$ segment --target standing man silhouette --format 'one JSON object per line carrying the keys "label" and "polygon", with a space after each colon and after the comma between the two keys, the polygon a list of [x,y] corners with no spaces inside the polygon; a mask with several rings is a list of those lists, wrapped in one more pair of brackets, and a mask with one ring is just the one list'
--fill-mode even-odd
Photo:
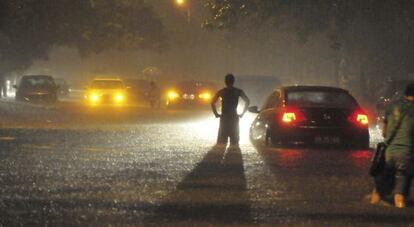
{"label": "standing man silhouette", "polygon": [[[250,102],[244,91],[240,89],[233,86],[235,81],[235,77],[231,74],[227,74],[225,77],[225,83],[226,87],[222,89],[217,92],[212,100],[211,104],[212,110],[216,117],[216,118],[220,118],[220,125],[218,133],[217,144],[227,144],[228,138],[230,138],[230,145],[237,146],[239,142],[239,119],[244,115],[248,108]],[[239,98],[242,98],[244,102],[244,107],[242,112],[240,115],[237,113],[237,109]],[[217,109],[216,104],[220,97],[221,99],[221,114],[218,113]]]}

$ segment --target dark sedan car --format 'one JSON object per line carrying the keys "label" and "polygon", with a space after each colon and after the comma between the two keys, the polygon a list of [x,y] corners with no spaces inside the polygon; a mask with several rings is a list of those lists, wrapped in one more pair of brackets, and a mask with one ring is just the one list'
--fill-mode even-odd
{"label": "dark sedan car", "polygon": [[58,87],[55,82],[52,76],[44,75],[27,75],[22,77],[18,86],[14,86],[16,89],[16,95],[15,97],[16,101],[39,102],[46,102],[51,103],[57,101],[57,93]]}
{"label": "dark sedan car", "polygon": [[356,148],[369,148],[368,116],[353,97],[346,90],[332,87],[312,86],[287,86],[274,91],[268,98],[260,111],[255,107],[251,107],[250,111],[258,114],[251,126],[250,131],[250,137],[253,143],[257,144],[261,142],[267,145],[272,145],[276,146],[285,145],[291,145],[344,146]]}
{"label": "dark sedan car", "polygon": [[166,105],[169,107],[192,107],[196,106],[203,107],[209,107],[212,98],[217,90],[216,86],[213,82],[201,81],[183,81],[178,83],[172,88],[167,91],[166,98]]}

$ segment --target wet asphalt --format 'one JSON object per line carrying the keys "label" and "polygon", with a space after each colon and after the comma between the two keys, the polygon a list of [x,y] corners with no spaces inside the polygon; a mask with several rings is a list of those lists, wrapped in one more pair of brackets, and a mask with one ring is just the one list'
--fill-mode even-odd
{"label": "wet asphalt", "polygon": [[[239,147],[227,147],[214,145],[219,121],[206,110],[192,110],[150,109],[144,106],[134,106],[122,109],[105,108],[99,109],[89,109],[75,103],[61,103],[55,106],[38,106],[10,103],[0,103],[0,226],[185,226],[249,226],[253,225],[276,226],[414,226],[414,208],[398,209],[388,206],[372,206],[363,198],[372,190],[372,181],[367,172],[371,150],[346,150],[339,148],[322,149],[301,147],[291,148],[275,148],[255,147],[248,141],[248,127],[254,115],[247,115],[241,122],[241,143]],[[376,131],[372,131],[372,141],[378,140]]]}

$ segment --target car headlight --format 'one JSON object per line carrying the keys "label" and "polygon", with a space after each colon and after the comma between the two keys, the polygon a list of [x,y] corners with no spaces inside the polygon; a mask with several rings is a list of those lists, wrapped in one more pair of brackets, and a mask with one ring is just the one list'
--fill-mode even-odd
{"label": "car headlight", "polygon": [[89,97],[90,101],[94,102],[98,102],[99,100],[99,96],[100,95],[96,94],[93,93],[89,95]]}
{"label": "car headlight", "polygon": [[118,102],[123,102],[125,100],[125,96],[122,94],[116,94],[115,97],[115,101]]}
{"label": "car headlight", "polygon": [[197,96],[201,99],[206,100],[210,100],[211,98],[211,93],[207,92],[205,92],[200,94]]}
{"label": "car headlight", "polygon": [[179,96],[179,94],[175,91],[169,91],[167,94],[168,99],[173,100],[178,98]]}

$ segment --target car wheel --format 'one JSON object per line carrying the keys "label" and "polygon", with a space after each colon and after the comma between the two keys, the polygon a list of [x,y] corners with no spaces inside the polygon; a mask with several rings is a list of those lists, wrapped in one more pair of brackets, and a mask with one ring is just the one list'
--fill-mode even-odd
{"label": "car wheel", "polygon": [[272,132],[271,131],[269,128],[266,133],[266,145],[270,147],[274,147],[278,145],[279,144],[279,140],[276,135]]}

